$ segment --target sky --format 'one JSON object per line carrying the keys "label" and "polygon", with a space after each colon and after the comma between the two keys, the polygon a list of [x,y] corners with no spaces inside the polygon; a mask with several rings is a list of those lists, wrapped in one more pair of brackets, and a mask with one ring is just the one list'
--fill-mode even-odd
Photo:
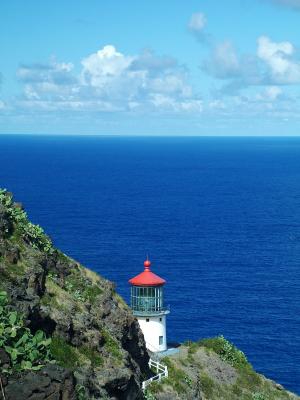
{"label": "sky", "polygon": [[125,0],[50,0],[2,0],[0,6],[0,133],[11,133],[105,135],[226,135],[287,136],[300,134],[300,0],[187,0]]}

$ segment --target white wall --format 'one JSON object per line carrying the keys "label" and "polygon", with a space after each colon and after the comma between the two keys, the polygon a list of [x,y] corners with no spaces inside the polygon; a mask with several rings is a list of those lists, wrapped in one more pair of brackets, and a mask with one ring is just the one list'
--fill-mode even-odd
{"label": "white wall", "polygon": [[[144,335],[146,343],[146,346],[150,351],[154,352],[167,350],[166,324],[166,315],[159,315],[161,316],[149,317],[138,317],[139,323]],[[159,346],[159,336],[163,336],[163,344]],[[149,319],[149,322],[146,322],[146,319]]]}

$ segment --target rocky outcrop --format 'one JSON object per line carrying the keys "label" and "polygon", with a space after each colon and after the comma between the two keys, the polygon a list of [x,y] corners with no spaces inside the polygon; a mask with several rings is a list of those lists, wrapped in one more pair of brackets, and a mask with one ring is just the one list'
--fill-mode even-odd
{"label": "rocky outcrop", "polygon": [[61,400],[76,400],[75,384],[75,380],[72,373],[56,365],[50,365],[37,372],[29,372],[19,377],[11,377],[4,388],[5,392],[6,400]]}
{"label": "rocky outcrop", "polygon": [[[115,290],[114,284],[85,268],[53,247],[39,227],[32,226],[23,213],[12,201],[9,193],[2,192],[2,202],[0,192],[0,290],[5,290],[8,294],[11,306],[23,314],[27,325],[33,333],[41,328],[52,339],[51,350],[56,362],[56,368],[62,368],[60,373],[51,366],[36,372],[32,371],[18,378],[10,377],[6,387],[7,399],[73,399],[75,384],[80,390],[81,399],[100,399],[109,398],[134,400],[142,398],[141,383],[149,374],[148,363],[149,357],[145,347],[144,338],[137,321],[133,316],[129,308]],[[40,382],[41,386],[38,392],[34,382]],[[17,392],[22,393],[15,398]]]}

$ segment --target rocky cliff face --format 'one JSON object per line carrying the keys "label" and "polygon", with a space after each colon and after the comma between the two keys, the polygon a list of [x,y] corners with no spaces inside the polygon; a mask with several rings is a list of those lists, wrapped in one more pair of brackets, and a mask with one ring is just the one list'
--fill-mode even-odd
{"label": "rocky cliff face", "polygon": [[[7,399],[83,399],[102,399],[109,398],[134,400],[142,398],[141,383],[149,375],[148,364],[149,358],[142,333],[136,320],[128,307],[115,291],[114,285],[100,276],[85,268],[53,247],[52,243],[41,228],[30,223],[20,205],[13,202],[11,194],[0,190],[0,290],[6,292],[11,309],[23,314],[25,323],[33,335],[40,329],[53,340],[50,346],[52,363],[37,371],[32,371],[24,362],[21,370],[10,375],[2,373],[2,386]],[[5,352],[2,348],[2,367],[4,372]]]}

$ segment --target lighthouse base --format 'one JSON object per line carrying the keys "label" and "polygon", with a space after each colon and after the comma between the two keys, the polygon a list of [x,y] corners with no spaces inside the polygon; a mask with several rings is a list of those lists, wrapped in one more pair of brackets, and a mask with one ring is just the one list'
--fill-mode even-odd
{"label": "lighthouse base", "polygon": [[166,324],[166,314],[162,314],[155,316],[151,315],[147,316],[138,316],[137,318],[145,339],[147,349],[154,353],[163,351],[167,350]]}

